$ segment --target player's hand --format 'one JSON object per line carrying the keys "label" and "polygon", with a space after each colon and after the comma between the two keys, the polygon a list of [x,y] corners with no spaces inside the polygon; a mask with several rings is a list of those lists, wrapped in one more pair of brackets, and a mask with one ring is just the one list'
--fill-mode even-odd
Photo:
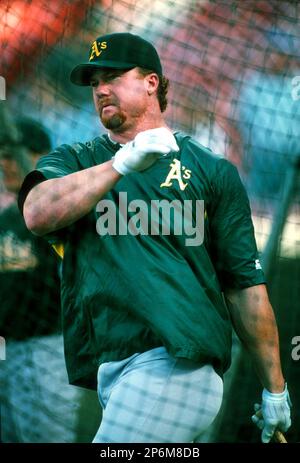
{"label": "player's hand", "polygon": [[254,408],[257,413],[261,408],[262,418],[258,417],[256,414],[252,416],[252,421],[262,430],[262,434],[261,438],[263,443],[269,443],[276,429],[277,429],[285,433],[291,425],[291,403],[287,386],[286,384],[283,393],[271,393],[267,390],[263,388],[262,399],[262,405],[256,404],[255,403]]}
{"label": "player's hand", "polygon": [[168,129],[162,127],[160,128],[152,129],[141,132],[136,136],[134,140],[125,144],[122,148],[118,150],[114,157],[113,168],[118,171],[122,175],[126,175],[133,172],[146,170],[149,167],[159,158],[166,155],[172,151],[180,151],[174,136]]}

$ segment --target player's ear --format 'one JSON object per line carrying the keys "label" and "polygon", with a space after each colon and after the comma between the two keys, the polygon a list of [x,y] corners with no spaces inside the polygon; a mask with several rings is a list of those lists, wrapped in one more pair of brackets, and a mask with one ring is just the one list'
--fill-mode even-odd
{"label": "player's ear", "polygon": [[149,95],[153,94],[156,92],[159,85],[159,78],[157,74],[155,73],[151,73],[145,76],[145,83],[146,89]]}

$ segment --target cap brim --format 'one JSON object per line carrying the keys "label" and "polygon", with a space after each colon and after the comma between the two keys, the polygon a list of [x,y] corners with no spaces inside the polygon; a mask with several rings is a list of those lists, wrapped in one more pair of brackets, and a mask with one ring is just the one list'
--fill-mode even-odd
{"label": "cap brim", "polygon": [[98,69],[108,68],[121,69],[132,69],[138,65],[131,63],[122,63],[114,61],[98,61],[96,62],[77,65],[72,71],[70,75],[70,79],[73,84],[81,86],[89,86],[90,84],[91,75]]}

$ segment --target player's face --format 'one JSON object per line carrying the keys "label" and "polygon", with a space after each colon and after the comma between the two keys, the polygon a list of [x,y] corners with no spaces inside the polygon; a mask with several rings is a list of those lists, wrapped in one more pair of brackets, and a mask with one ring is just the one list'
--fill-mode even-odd
{"label": "player's face", "polygon": [[21,188],[23,178],[22,171],[16,160],[8,153],[4,153],[0,155],[0,171],[2,175],[3,184],[8,191],[12,192],[16,192]]}
{"label": "player's face", "polygon": [[93,89],[93,96],[96,109],[104,126],[108,129],[114,132],[123,132],[128,129],[134,127],[137,122],[141,120],[146,111],[148,102],[145,79],[136,68],[128,71],[111,69],[98,71],[93,74],[91,80],[91,85]]}

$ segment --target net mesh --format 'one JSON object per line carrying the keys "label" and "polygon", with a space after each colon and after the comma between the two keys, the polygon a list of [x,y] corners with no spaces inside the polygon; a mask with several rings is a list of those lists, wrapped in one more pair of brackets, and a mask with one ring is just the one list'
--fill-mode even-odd
{"label": "net mesh", "polygon": [[[258,248],[263,255],[281,209],[285,211],[283,223],[273,241],[272,267],[267,276],[270,296],[279,325],[283,367],[293,400],[293,426],[289,433],[290,441],[299,440],[300,400],[297,385],[299,381],[300,363],[292,354],[294,337],[300,336],[299,287],[300,263],[299,175],[289,176],[289,172],[299,172],[300,100],[300,64],[299,3],[292,1],[200,1],[162,0],[44,1],[16,0],[0,2],[1,73],[1,112],[9,110],[13,117],[28,116],[43,124],[50,134],[52,145],[88,141],[103,132],[94,111],[89,88],[79,88],[69,83],[69,73],[73,66],[86,60],[89,44],[102,33],[127,31],[140,34],[156,45],[162,61],[164,73],[171,81],[166,119],[170,126],[193,135],[195,139],[236,165],[249,194]],[[0,276],[1,285],[0,334],[7,339],[7,360],[0,361],[1,379],[2,440],[36,442],[50,440],[68,442],[89,441],[96,430],[99,418],[95,394],[67,385],[60,331],[58,261],[43,250],[27,236],[14,214],[15,195],[5,190],[3,179],[1,185]],[[224,442],[257,442],[260,434],[250,421],[253,403],[259,401],[261,388],[247,357],[244,353],[238,367],[231,368],[225,377],[225,392],[223,409],[206,439]],[[5,136],[14,124],[5,122],[0,132],[0,145],[6,145]],[[51,411],[52,400],[63,404],[61,413]],[[241,352],[239,341],[234,337],[233,359]],[[49,371],[57,371],[56,380],[47,381]],[[8,408],[13,409],[13,418],[9,413]]]}

